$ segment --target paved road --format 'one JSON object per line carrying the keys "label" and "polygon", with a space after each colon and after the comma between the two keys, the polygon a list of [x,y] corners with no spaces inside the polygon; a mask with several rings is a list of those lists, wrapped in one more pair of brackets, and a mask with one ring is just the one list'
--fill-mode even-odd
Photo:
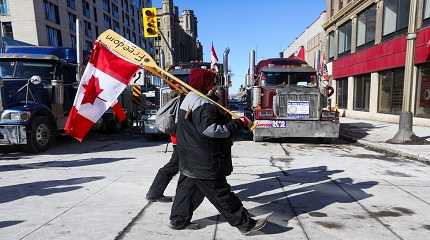
{"label": "paved road", "polygon": [[[199,230],[174,231],[168,228],[168,217],[171,204],[149,203],[143,198],[158,168],[168,161],[171,152],[164,153],[165,145],[162,141],[148,142],[141,138],[117,135],[103,136],[93,136],[82,145],[66,139],[59,139],[56,147],[44,154],[33,156],[18,153],[0,152],[0,240],[35,239],[75,240],[80,239],[109,240],[174,239],[364,239],[429,239],[430,233],[430,166],[368,150],[351,144],[343,143],[329,145],[314,143],[255,143],[247,141],[236,142],[233,149],[234,173],[228,180],[251,213],[259,217],[268,217],[271,222],[260,236],[242,237],[237,230],[229,226],[206,199],[196,212],[193,220],[206,226]],[[166,192],[171,196],[174,192],[175,184],[170,184]]]}

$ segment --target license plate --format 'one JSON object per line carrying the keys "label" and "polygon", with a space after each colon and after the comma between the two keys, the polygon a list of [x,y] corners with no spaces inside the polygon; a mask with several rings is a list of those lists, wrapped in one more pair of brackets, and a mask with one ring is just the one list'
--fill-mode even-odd
{"label": "license plate", "polygon": [[288,126],[287,121],[281,120],[257,120],[256,125],[257,128],[287,128]]}
{"label": "license plate", "polygon": [[277,121],[272,121],[272,127],[275,128],[287,128],[287,121],[279,120],[275,120]]}

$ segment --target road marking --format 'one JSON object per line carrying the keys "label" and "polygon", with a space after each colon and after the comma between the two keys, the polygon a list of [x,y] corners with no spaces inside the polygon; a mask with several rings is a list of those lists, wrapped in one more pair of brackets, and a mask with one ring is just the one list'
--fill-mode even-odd
{"label": "road marking", "polygon": [[430,206],[430,202],[429,202],[414,194],[406,190],[399,186],[394,184],[387,180],[383,180],[386,182],[402,191],[406,193],[420,201]]}
{"label": "road marking", "polygon": [[127,233],[129,233],[132,228],[136,223],[144,214],[145,210],[152,205],[152,202],[149,201],[139,212],[136,216],[132,218],[132,220],[128,223],[126,227],[121,230],[114,239],[115,240],[123,240]]}

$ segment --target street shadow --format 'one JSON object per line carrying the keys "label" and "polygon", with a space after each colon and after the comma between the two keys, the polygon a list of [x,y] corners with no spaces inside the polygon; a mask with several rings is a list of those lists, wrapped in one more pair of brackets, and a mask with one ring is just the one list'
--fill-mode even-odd
{"label": "street shadow", "polygon": [[376,125],[368,123],[362,122],[358,123],[341,123],[340,126],[340,132],[346,134],[346,135],[355,139],[362,139],[369,135],[369,131],[376,129],[379,129],[389,127],[386,125]]}
{"label": "street shadow", "polygon": [[95,177],[90,177],[74,178],[63,180],[40,181],[38,182],[27,183],[0,187],[0,204],[14,201],[20,199],[32,196],[45,196],[58,193],[67,192],[79,189],[84,186],[79,186],[82,184],[103,179],[105,177],[99,176]]}
{"label": "street shadow", "polygon": [[[155,137],[150,139],[146,136],[138,135],[134,135],[126,132],[114,134],[104,134],[95,132],[91,132],[81,143],[70,137],[65,135],[56,136],[55,140],[52,145],[47,151],[39,153],[38,155],[52,155],[75,154],[111,151],[117,151],[135,149],[137,148],[159,146],[167,143],[167,138]],[[0,146],[0,160],[19,160],[24,158],[32,155],[25,152],[18,146]]]}
{"label": "street shadow", "polygon": [[69,168],[87,166],[95,165],[106,164],[112,163],[120,161],[135,159],[136,158],[89,158],[87,159],[82,159],[66,161],[56,161],[38,162],[34,163],[20,164],[0,165],[0,172],[4,172],[22,170],[27,170],[45,168]]}
{"label": "street shadow", "polygon": [[[320,211],[326,207],[336,203],[350,203],[371,197],[373,195],[365,193],[365,190],[378,184],[373,181],[355,183],[351,178],[332,179],[331,175],[343,172],[343,170],[328,170],[326,166],[320,166],[316,167],[293,169],[289,170],[262,174],[255,174],[259,180],[248,183],[232,186],[232,189],[242,201],[258,203],[258,206],[248,209],[251,214],[256,217],[264,215],[268,215],[269,224],[262,230],[261,234],[279,234],[293,229],[288,226],[288,222],[295,217],[305,214],[313,215],[319,217],[325,217],[328,215]],[[221,223],[225,221],[221,216],[211,216],[206,218],[196,220],[196,222],[208,225],[217,223],[213,220],[219,217]]]}
{"label": "street shadow", "polygon": [[19,224],[23,222],[25,222],[21,220],[19,221],[0,221],[0,229],[3,228],[9,227],[14,225]]}

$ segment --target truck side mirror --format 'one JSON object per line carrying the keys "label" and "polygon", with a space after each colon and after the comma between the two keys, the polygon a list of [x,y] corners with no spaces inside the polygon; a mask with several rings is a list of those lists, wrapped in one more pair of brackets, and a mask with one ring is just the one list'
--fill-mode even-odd
{"label": "truck side mirror", "polygon": [[30,82],[35,85],[37,85],[41,83],[42,81],[41,77],[37,75],[35,75],[30,78]]}

